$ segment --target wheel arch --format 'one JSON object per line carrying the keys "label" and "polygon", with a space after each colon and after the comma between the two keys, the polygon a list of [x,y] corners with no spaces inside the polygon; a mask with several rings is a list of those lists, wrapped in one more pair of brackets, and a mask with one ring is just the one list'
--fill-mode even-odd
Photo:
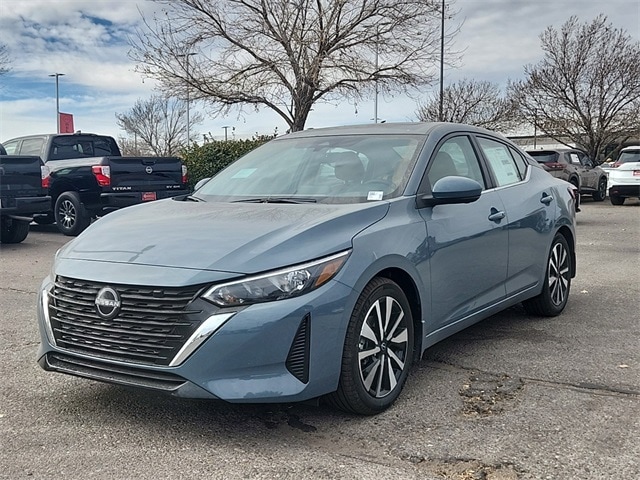
{"label": "wheel arch", "polygon": [[571,174],[573,175],[570,175],[567,181],[575,186],[579,189],[582,187],[582,183],[580,178],[579,175],[575,174]]}
{"label": "wheel arch", "polygon": [[76,187],[72,183],[65,181],[59,181],[52,184],[49,189],[49,195],[51,196],[52,206],[52,210],[56,202],[58,197],[63,193],[70,191],[78,191]]}
{"label": "wheel arch", "polygon": [[566,226],[562,226],[557,232],[564,236],[570,248],[572,269],[571,276],[573,279],[576,275],[576,252],[575,237],[573,233],[570,228]]}
{"label": "wheel arch", "polygon": [[414,330],[414,362],[420,361],[422,350],[423,327],[422,318],[422,305],[416,284],[410,274],[401,268],[391,267],[380,271],[373,277],[383,277],[393,281],[402,289],[408,300],[413,318]]}

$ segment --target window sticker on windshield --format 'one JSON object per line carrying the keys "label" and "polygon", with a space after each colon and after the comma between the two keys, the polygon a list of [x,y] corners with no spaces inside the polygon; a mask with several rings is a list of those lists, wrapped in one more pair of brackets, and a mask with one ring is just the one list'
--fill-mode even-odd
{"label": "window sticker on windshield", "polygon": [[251,176],[257,169],[258,168],[247,168],[241,170],[232,176],[233,179],[242,178],[247,178]]}
{"label": "window sticker on windshield", "polygon": [[367,196],[367,200],[372,201],[378,200],[382,200],[383,196],[383,191],[369,191]]}

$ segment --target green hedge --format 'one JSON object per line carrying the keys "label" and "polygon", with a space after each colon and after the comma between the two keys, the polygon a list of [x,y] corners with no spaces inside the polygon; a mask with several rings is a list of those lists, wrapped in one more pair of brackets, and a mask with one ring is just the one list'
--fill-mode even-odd
{"label": "green hedge", "polygon": [[250,151],[265,143],[275,137],[272,136],[259,136],[249,140],[240,140],[214,141],[200,145],[194,144],[184,151],[182,155],[182,159],[188,169],[189,183],[190,188],[193,189],[196,183],[200,180],[207,177],[211,177],[222,169]]}

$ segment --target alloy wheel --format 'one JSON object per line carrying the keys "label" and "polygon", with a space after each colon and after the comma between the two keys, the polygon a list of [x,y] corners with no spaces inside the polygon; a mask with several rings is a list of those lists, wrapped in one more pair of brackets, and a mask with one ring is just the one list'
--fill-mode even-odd
{"label": "alloy wheel", "polygon": [[77,216],[77,212],[75,207],[70,200],[64,200],[59,207],[59,216],[64,227],[69,229],[73,227],[76,221]]}
{"label": "alloy wheel", "polygon": [[570,280],[569,256],[568,252],[563,244],[559,242],[554,245],[549,259],[548,272],[548,283],[551,300],[556,306],[561,305],[565,300],[569,290]]}
{"label": "alloy wheel", "polygon": [[376,398],[381,398],[386,396],[394,390],[405,367],[409,346],[407,324],[407,317],[402,307],[395,298],[387,295],[376,300],[368,310],[361,328],[358,349],[358,362],[362,384],[369,394]]}

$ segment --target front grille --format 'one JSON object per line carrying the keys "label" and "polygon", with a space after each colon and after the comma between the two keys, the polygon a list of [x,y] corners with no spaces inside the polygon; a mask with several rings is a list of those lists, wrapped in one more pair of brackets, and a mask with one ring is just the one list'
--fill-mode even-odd
{"label": "front grille", "polygon": [[170,373],[144,370],[133,367],[112,365],[104,363],[98,360],[86,359],[50,352],[44,358],[46,369],[65,373],[104,382],[159,390],[168,392],[176,390],[186,383],[185,379]]}
{"label": "front grille", "polygon": [[[175,287],[149,287],[106,284],[58,276],[50,299],[49,310],[51,324],[57,346],[68,350],[115,360],[153,365],[168,365],[186,341],[200,325],[201,320],[189,314],[197,314],[201,311],[187,309],[203,286]],[[115,290],[121,298],[120,312],[113,319],[107,320],[98,315],[95,302],[98,291],[107,286]]]}

